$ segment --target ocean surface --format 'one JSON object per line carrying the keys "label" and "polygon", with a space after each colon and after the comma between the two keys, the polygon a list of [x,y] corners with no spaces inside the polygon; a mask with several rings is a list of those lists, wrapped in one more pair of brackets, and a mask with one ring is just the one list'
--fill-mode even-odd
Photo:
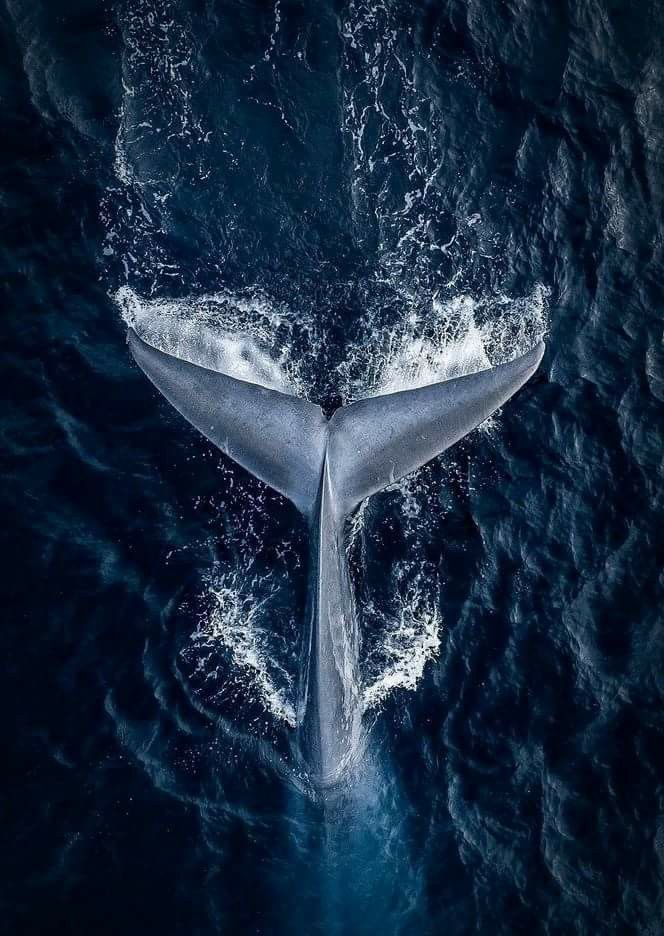
{"label": "ocean surface", "polygon": [[[664,705],[662,405],[664,398],[664,4],[659,0],[421,0],[274,0],[2,0],[0,6],[2,385],[2,787],[1,920],[9,936],[176,934],[503,936],[514,934],[659,936],[664,930]],[[291,505],[218,452],[161,399],[132,360],[125,342],[128,324],[161,350],[323,403],[326,407],[472,372],[516,357],[544,336],[547,351],[537,375],[503,410],[444,456],[365,503],[348,525],[348,545],[362,631],[361,674],[366,748],[342,787],[323,797],[303,784],[290,759],[306,593],[308,529]]]}

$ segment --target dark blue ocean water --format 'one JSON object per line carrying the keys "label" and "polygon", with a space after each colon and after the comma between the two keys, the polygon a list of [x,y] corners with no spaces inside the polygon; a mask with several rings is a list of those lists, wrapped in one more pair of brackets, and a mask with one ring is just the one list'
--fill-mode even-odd
{"label": "dark blue ocean water", "polygon": [[[662,340],[664,220],[664,10],[660,2],[493,0],[303,2],[232,0],[4,0],[0,7],[2,375],[3,656],[2,919],[6,933],[19,934],[514,934],[659,934],[664,927],[664,766],[661,427],[664,375]],[[210,333],[243,333],[268,350],[261,364],[327,404],[449,370],[450,361],[508,358],[546,329],[547,353],[538,374],[493,423],[398,488],[372,498],[352,537],[353,568],[363,617],[368,743],[360,769],[339,794],[321,803],[290,781],[286,762],[306,577],[307,535],[293,508],[214,450],[162,402],[127,354],[126,322],[139,320],[168,340],[204,346]]]}

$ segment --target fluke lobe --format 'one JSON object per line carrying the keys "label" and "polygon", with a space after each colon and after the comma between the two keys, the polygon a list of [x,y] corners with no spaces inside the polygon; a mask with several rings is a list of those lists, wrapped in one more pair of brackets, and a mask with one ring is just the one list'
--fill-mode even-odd
{"label": "fluke lobe", "polygon": [[145,374],[180,414],[232,459],[291,500],[309,522],[311,533],[311,564],[308,593],[307,626],[298,702],[298,744],[312,784],[320,789],[337,783],[352,760],[361,736],[362,709],[358,668],[359,634],[344,541],[344,522],[363,500],[420,467],[464,437],[516,393],[536,371],[545,349],[542,343],[514,361],[484,371],[435,384],[363,400],[337,409],[328,421],[316,404],[187,362],[151,347],[130,330],[127,338],[133,356]]}

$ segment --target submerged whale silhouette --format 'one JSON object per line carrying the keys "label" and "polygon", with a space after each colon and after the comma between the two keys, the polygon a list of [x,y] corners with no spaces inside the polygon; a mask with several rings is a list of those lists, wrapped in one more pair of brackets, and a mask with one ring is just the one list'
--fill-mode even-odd
{"label": "submerged whale silhouette", "polygon": [[439,383],[363,400],[338,408],[328,420],[319,405],[190,363],[151,347],[130,328],[127,340],[137,364],[178,412],[227,455],[290,500],[308,520],[311,532],[311,565],[308,594],[307,627],[297,713],[298,745],[313,785],[326,788],[338,781],[352,760],[361,735],[362,712],[358,666],[359,634],[344,541],[344,522],[364,499],[403,478],[463,438],[510,398],[535,373],[544,352],[543,342],[512,362]]}

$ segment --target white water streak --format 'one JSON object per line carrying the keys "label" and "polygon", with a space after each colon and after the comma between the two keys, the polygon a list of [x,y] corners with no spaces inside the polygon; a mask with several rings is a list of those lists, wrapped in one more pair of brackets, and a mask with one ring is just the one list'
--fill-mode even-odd
{"label": "white water streak", "polygon": [[415,581],[404,595],[398,595],[396,613],[390,616],[381,613],[382,623],[380,641],[373,651],[369,667],[376,675],[364,685],[363,699],[365,709],[378,708],[397,690],[413,691],[422,677],[427,663],[438,655],[441,641],[442,619],[437,607],[431,601],[429,585],[420,578]]}
{"label": "white water streak", "polygon": [[276,665],[271,649],[269,595],[258,601],[253,591],[239,585],[240,576],[236,573],[213,577],[210,583],[207,595],[209,608],[192,637],[192,646],[196,653],[198,667],[216,677],[220,651],[226,649],[237,672],[245,676],[244,684],[253,687],[253,694],[268,713],[290,727],[295,727],[296,715],[288,690],[292,684],[291,676],[280,668],[275,672]]}

